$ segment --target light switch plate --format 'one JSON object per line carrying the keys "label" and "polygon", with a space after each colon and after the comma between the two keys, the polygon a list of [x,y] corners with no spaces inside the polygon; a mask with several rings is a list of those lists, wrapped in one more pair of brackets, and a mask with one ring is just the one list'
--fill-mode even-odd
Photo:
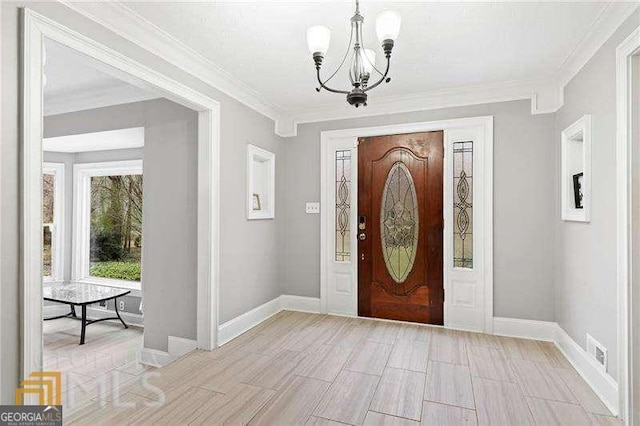
{"label": "light switch plate", "polygon": [[320,203],[316,202],[307,202],[306,204],[306,208],[305,210],[307,214],[319,214],[320,212]]}

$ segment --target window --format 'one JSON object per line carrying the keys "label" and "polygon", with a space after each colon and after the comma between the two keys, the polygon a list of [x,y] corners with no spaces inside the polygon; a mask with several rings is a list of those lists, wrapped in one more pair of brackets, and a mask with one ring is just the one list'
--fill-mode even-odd
{"label": "window", "polygon": [[101,284],[136,289],[140,289],[141,267],[141,256],[143,240],[142,231],[143,189],[142,160],[103,163],[81,164],[74,166],[75,182],[74,207],[76,211],[76,227],[79,231],[74,246],[74,272],[75,280],[97,282]]}
{"label": "window", "polygon": [[335,152],[335,198],[336,202],[335,213],[336,220],[335,243],[335,260],[339,262],[346,261],[350,261],[350,208],[351,186],[351,150],[341,150]]}
{"label": "window", "polygon": [[453,190],[454,194],[453,207],[453,247],[454,253],[453,257],[454,267],[465,268],[473,268],[473,141],[471,141],[453,143]]}
{"label": "window", "polygon": [[62,281],[64,260],[63,255],[63,236],[64,208],[64,164],[54,163],[43,163],[42,187],[42,191],[43,248],[43,257],[42,273],[44,281]]}
{"label": "window", "polygon": [[130,175],[110,176],[95,176],[91,178],[90,256],[90,263],[89,276],[134,281],[140,281],[142,236],[142,194],[143,188],[142,175]]}

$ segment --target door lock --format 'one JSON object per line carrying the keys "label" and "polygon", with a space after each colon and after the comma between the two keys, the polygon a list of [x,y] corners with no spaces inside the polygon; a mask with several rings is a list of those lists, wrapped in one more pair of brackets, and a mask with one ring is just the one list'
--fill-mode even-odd
{"label": "door lock", "polygon": [[359,233],[358,236],[359,240],[363,241],[364,240],[366,239],[366,234],[364,233]]}

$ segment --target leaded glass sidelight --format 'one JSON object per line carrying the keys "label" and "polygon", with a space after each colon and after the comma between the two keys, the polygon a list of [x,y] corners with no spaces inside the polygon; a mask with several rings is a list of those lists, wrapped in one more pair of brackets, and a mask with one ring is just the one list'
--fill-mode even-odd
{"label": "leaded glass sidelight", "polygon": [[413,179],[405,164],[401,162],[397,162],[391,167],[384,186],[382,198],[380,219],[382,252],[388,272],[396,283],[401,283],[405,281],[412,269],[416,256],[418,240],[418,229],[419,223],[417,198]]}
{"label": "leaded glass sidelight", "polygon": [[453,259],[454,267],[467,268],[473,268],[473,141],[466,141],[453,143],[453,181],[454,185],[453,216],[453,248],[454,252]]}
{"label": "leaded glass sidelight", "polygon": [[335,213],[336,220],[335,229],[335,261],[350,261],[350,208],[351,186],[351,150],[341,150],[335,152],[335,198],[336,202]]}

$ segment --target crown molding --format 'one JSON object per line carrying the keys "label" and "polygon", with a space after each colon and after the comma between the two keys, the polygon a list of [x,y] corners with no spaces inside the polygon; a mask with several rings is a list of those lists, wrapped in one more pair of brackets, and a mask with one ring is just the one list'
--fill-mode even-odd
{"label": "crown molding", "polygon": [[555,86],[548,83],[549,79],[540,79],[497,83],[482,85],[459,87],[445,90],[426,92],[410,95],[376,98],[372,99],[367,107],[355,109],[343,102],[324,106],[299,113],[291,112],[287,115],[287,120],[281,120],[278,124],[280,133],[289,136],[296,136],[298,124],[393,114],[493,103],[526,99],[531,101],[531,114],[537,114],[548,113],[557,110],[562,104],[561,91]]}
{"label": "crown molding", "polygon": [[135,12],[119,1],[93,2],[77,2],[69,0],[57,0],[67,7],[86,17],[170,63],[176,65],[190,74],[263,115],[275,121],[279,120],[282,114],[281,109],[277,106],[264,101],[265,97],[257,91],[233,76],[205,57]]}
{"label": "crown molding", "polygon": [[58,95],[45,96],[43,111],[43,116],[49,116],[98,108],[131,103],[160,98],[158,95],[133,87],[127,84],[111,85],[79,91],[69,92],[62,93]]}
{"label": "crown molding", "polygon": [[638,3],[625,1],[610,0],[602,9],[590,27],[590,29],[569,54],[565,59],[559,68],[554,78],[555,84],[562,89],[569,83],[597,52],[633,12],[640,7]]}
{"label": "crown molding", "polygon": [[501,82],[484,85],[461,87],[412,95],[388,97],[375,99],[365,108],[354,109],[343,102],[300,111],[285,111],[278,106],[264,101],[265,97],[174,37],[118,1],[96,3],[76,2],[69,0],[58,0],[66,6],[167,61],[173,64],[180,64],[180,68],[256,111],[275,121],[275,134],[285,137],[297,136],[297,124],[408,112],[526,99],[531,100],[531,114],[553,113],[562,107],[564,87],[583,67],[624,21],[639,7],[635,2],[611,0],[604,6],[585,35],[565,59],[555,74],[535,80]]}
{"label": "crown molding", "polygon": [[604,6],[590,27],[589,31],[576,45],[565,59],[554,75],[536,80],[504,82],[477,86],[461,87],[445,90],[405,96],[390,97],[374,99],[366,108],[354,109],[343,103],[320,107],[300,113],[290,112],[277,122],[278,134],[285,136],[297,136],[297,124],[334,120],[400,113],[526,99],[531,100],[531,114],[555,113],[564,105],[564,88],[597,52],[631,14],[640,7],[636,2],[610,0]]}

